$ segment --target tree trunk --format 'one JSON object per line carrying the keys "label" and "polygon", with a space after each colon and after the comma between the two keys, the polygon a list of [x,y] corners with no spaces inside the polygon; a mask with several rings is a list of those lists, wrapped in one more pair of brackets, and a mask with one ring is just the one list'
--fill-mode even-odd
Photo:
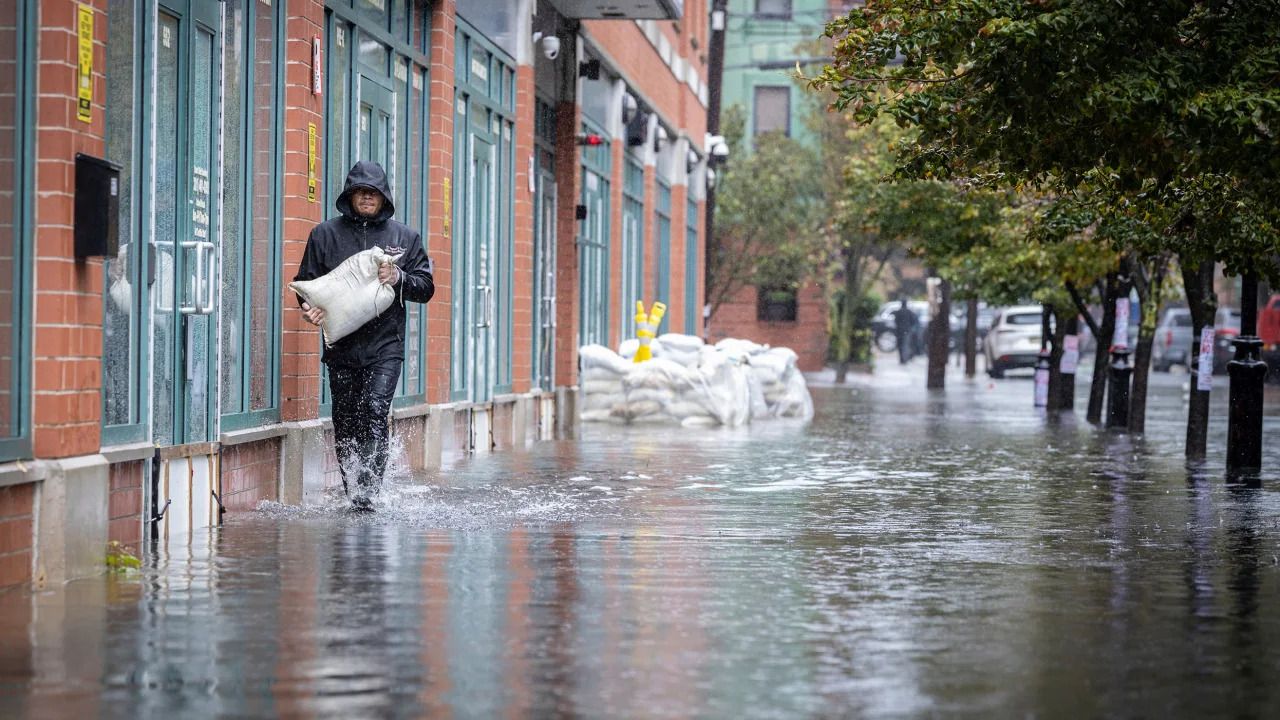
{"label": "tree trunk", "polygon": [[965,374],[966,378],[973,379],[976,374],[976,363],[978,332],[977,324],[978,306],[978,298],[970,298],[967,302],[967,317],[964,342]]}
{"label": "tree trunk", "polygon": [[834,345],[837,350],[836,365],[836,384],[845,384],[848,372],[854,358],[855,309],[855,298],[859,289],[860,281],[855,254],[847,245],[842,251],[843,277],[844,282],[843,297],[839,303],[834,331],[837,335]]}
{"label": "tree trunk", "polygon": [[1190,392],[1185,445],[1185,456],[1188,461],[1203,461],[1206,456],[1210,393],[1196,388],[1199,369],[1199,342],[1203,328],[1211,325],[1216,311],[1216,297],[1213,293],[1213,263],[1209,262],[1193,265],[1181,262],[1185,293],[1193,324],[1193,334],[1188,365],[1190,377]]}
{"label": "tree trunk", "polygon": [[[1058,409],[1073,409],[1074,405],[1076,382],[1076,372],[1070,373],[1061,373],[1061,382],[1059,388]],[[1079,329],[1079,313],[1072,312],[1063,323],[1064,327],[1062,335],[1063,339],[1069,335],[1078,337]],[[1058,357],[1057,367],[1061,368],[1061,352]],[[1078,349],[1077,351],[1077,368],[1078,366]]]}
{"label": "tree trunk", "polygon": [[931,318],[927,333],[928,359],[927,389],[941,389],[945,387],[945,376],[947,363],[949,356],[950,324],[950,282],[943,278],[937,287],[938,299],[936,311]]}
{"label": "tree trunk", "polygon": [[1066,325],[1061,314],[1056,307],[1051,307],[1051,313],[1053,321],[1050,338],[1050,354],[1049,358],[1050,366],[1046,410],[1055,411],[1062,409],[1062,385],[1065,379],[1061,371],[1061,361],[1063,354],[1064,337],[1066,332]]}
{"label": "tree trunk", "polygon": [[1119,293],[1119,282],[1116,273],[1108,274],[1103,292],[1103,318],[1095,337],[1095,359],[1091,382],[1089,402],[1086,417],[1088,422],[1096,424],[1101,422],[1105,396],[1109,363],[1109,352],[1115,329],[1116,315],[1116,299]]}
{"label": "tree trunk", "polygon": [[1130,401],[1129,431],[1138,435],[1145,431],[1145,417],[1154,334],[1163,293],[1164,278],[1167,271],[1167,257],[1162,256],[1153,259],[1150,275],[1146,273],[1146,268],[1138,263],[1134,263],[1137,272],[1133,273],[1138,294],[1141,314],[1139,325],[1139,333],[1133,357],[1133,370]]}

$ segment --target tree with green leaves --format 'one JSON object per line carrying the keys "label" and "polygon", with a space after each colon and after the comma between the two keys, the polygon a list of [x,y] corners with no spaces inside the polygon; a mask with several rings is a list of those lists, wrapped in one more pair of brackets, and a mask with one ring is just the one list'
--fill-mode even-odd
{"label": "tree with green leaves", "polygon": [[[1276,229],[1280,156],[1280,12],[1275,0],[931,0],[873,0],[828,25],[835,59],[812,83],[837,93],[836,107],[849,109],[863,122],[884,115],[915,131],[913,142],[900,153],[897,171],[902,177],[960,179],[997,188],[1031,189],[1063,196],[1104,187],[1103,196],[1161,209],[1146,221],[1160,250],[1177,256],[1184,271],[1220,261],[1229,273],[1257,270],[1274,280],[1272,257],[1280,249]],[[1236,198],[1234,209],[1247,226],[1217,224],[1194,197]],[[1188,420],[1188,455],[1194,456],[1197,445],[1191,439],[1194,416]],[[1203,305],[1194,295],[1204,282],[1187,286],[1189,303]],[[1124,218],[1129,207],[1119,204],[1109,216]]]}
{"label": "tree with green leaves", "polygon": [[723,126],[731,160],[721,171],[718,187],[714,239],[708,258],[710,269],[706,294],[712,320],[719,308],[748,286],[795,289],[812,274],[820,201],[820,180],[816,171],[819,164],[812,150],[793,139],[775,133],[754,137],[754,148],[749,149],[744,135],[745,115],[741,107],[735,106],[726,109]]}

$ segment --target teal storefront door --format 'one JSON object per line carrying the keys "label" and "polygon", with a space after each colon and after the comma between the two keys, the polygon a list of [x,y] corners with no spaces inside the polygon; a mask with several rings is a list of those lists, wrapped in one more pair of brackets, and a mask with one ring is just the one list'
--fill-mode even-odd
{"label": "teal storefront door", "polygon": [[614,347],[608,336],[609,288],[609,183],[606,177],[589,169],[583,170],[582,204],[586,207],[587,217],[579,223],[578,243],[580,254],[581,325],[580,330],[580,345],[599,344],[608,347]]}
{"label": "teal storefront door", "polygon": [[556,326],[556,253],[557,229],[556,216],[557,210],[555,178],[551,168],[541,165],[536,174],[535,211],[534,225],[535,237],[535,288],[536,296],[534,332],[535,341],[534,362],[534,386],[550,391],[554,388],[555,332]]}
{"label": "teal storefront door", "polygon": [[154,121],[154,213],[150,265],[153,332],[152,372],[153,438],[159,446],[211,441],[215,432],[217,360],[213,314],[219,302],[217,271],[218,248],[215,219],[218,215],[218,116],[221,6],[217,1],[163,4],[157,10],[157,32]]}
{"label": "teal storefront door", "polygon": [[457,38],[453,196],[453,337],[450,388],[453,401],[488,402],[497,394],[511,392],[511,332],[513,259],[514,147],[515,70],[511,62],[460,22]]}
{"label": "teal storefront door", "polygon": [[469,203],[468,271],[466,276],[472,299],[469,315],[472,327],[469,346],[471,401],[485,401],[491,399],[492,379],[494,375],[494,301],[493,271],[495,225],[493,221],[494,198],[494,143],[477,133],[471,139],[470,167],[468,193]]}

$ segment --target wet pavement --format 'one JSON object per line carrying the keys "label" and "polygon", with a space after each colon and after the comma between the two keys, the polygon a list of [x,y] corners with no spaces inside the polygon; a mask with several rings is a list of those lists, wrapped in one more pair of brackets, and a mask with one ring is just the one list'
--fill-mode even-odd
{"label": "wet pavement", "polygon": [[582,439],[470,460],[440,474],[397,480],[377,515],[351,514],[335,505],[305,509],[274,507],[235,517],[179,554],[147,558],[140,574],[78,582],[53,591],[0,593],[0,717],[639,717],[793,718],[862,717],[1280,717],[1280,545],[1280,393],[1270,389],[1263,489],[1228,488],[1221,469],[1225,428],[1225,379],[1217,378],[1209,467],[1188,471],[1181,460],[1186,376],[1155,375],[1146,437],[1108,436],[1083,421],[1083,384],[1076,417],[1050,418],[1032,408],[1029,380],[952,380],[946,393],[927,393],[920,360],[904,371],[893,365],[844,387],[813,386],[817,415],[810,425],[775,423],[734,431],[587,426]]}

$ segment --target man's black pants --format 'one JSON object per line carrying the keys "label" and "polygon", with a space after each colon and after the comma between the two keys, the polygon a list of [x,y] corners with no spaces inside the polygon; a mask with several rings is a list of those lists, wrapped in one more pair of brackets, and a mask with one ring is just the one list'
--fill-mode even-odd
{"label": "man's black pants", "polygon": [[337,458],[342,471],[344,488],[347,494],[365,497],[375,494],[380,488],[388,457],[390,408],[400,375],[402,359],[396,358],[378,361],[365,367],[329,366],[329,379],[332,401],[332,418]]}

